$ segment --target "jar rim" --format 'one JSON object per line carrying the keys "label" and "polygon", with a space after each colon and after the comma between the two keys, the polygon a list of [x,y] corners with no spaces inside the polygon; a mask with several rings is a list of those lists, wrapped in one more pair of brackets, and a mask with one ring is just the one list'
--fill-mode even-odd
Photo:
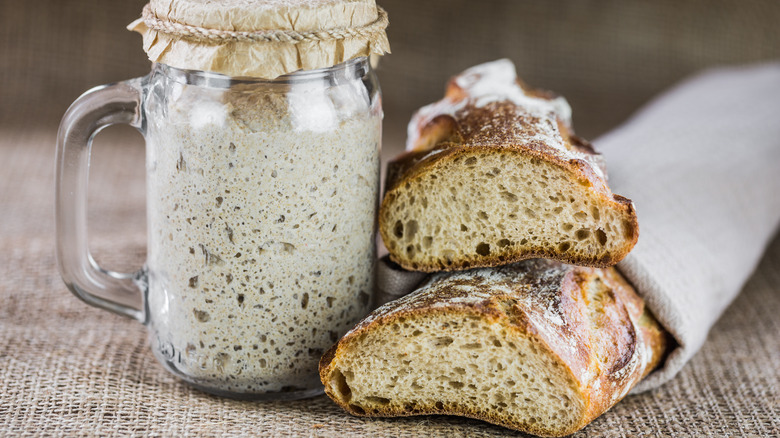
{"label": "jar rim", "polygon": [[343,76],[352,77],[350,73],[354,72],[354,77],[362,77],[370,67],[368,57],[363,56],[354,58],[339,64],[326,68],[307,70],[301,70],[277,77],[273,79],[231,76],[208,71],[182,69],[162,63],[153,63],[152,72],[159,72],[179,83],[190,85],[198,85],[219,88],[225,88],[239,84],[287,84],[314,81],[319,81],[337,76]]}

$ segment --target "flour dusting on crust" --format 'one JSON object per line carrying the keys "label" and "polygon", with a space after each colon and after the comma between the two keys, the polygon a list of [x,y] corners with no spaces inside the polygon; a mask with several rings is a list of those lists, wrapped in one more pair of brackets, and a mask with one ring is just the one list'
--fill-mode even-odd
{"label": "flour dusting on crust", "polygon": [[[446,308],[455,306],[472,307],[495,307],[497,301],[510,299],[526,311],[527,316],[549,341],[558,337],[551,328],[547,330],[547,325],[554,325],[559,330],[570,323],[570,318],[565,314],[560,302],[561,283],[573,267],[558,262],[538,259],[497,267],[454,272],[442,272],[433,275],[414,292],[382,306],[375,310],[350,331],[347,335],[369,325],[375,321],[399,313],[407,313],[416,309],[435,308]],[[573,346],[573,340],[568,341]]]}
{"label": "flour dusting on crust", "polygon": [[407,128],[406,150],[420,150],[425,142],[421,141],[426,128],[434,124],[437,117],[448,116],[457,121],[465,145],[476,145],[490,144],[524,146],[546,152],[564,161],[583,160],[599,178],[607,178],[596,154],[584,152],[570,145],[561,132],[560,124],[572,131],[571,108],[565,98],[548,93],[524,89],[519,82],[514,64],[508,58],[495,61],[478,65],[467,69],[451,81],[444,99],[421,108],[413,116]]}

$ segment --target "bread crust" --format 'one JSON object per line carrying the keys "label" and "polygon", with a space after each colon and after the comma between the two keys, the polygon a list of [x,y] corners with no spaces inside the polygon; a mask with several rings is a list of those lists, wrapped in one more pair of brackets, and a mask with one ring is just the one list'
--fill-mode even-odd
{"label": "bread crust", "polygon": [[[467,416],[510,428],[544,436],[564,436],[581,429],[624,397],[632,387],[662,362],[667,346],[667,335],[626,280],[613,268],[602,269],[572,266],[553,261],[531,260],[494,269],[480,269],[457,273],[441,273],[433,276],[416,292],[379,308],[347,334],[321,358],[319,370],[326,394],[350,414],[361,416],[401,416],[439,414]],[[340,398],[332,383],[331,375],[345,356],[360,348],[360,340],[364,335],[385,325],[412,318],[429,318],[441,314],[448,315],[470,314],[506,328],[508,341],[517,336],[530,337],[568,373],[583,404],[576,422],[561,428],[542,429],[532,424],[512,422],[499,412],[475,412],[458,405],[437,403],[421,404],[405,409],[377,409],[358,406]],[[464,291],[467,285],[472,292]]]}
{"label": "bread crust", "polygon": [[[612,193],[607,184],[606,167],[603,159],[588,142],[574,134],[569,120],[558,111],[538,112],[509,99],[497,99],[484,104],[460,79],[476,75],[479,82],[479,74],[467,72],[450,80],[444,100],[420,109],[410,122],[407,152],[388,163],[384,197],[380,207],[379,228],[393,261],[407,269],[429,272],[494,266],[539,257],[550,258],[569,263],[598,267],[612,266],[624,258],[637,242],[639,233],[638,220],[631,200]],[[537,160],[565,171],[568,180],[587,188],[600,203],[618,214],[628,229],[625,233],[622,248],[599,257],[588,258],[574,253],[548,248],[505,249],[485,256],[454,259],[450,264],[413,261],[397,247],[391,246],[393,221],[390,211],[397,197],[409,187],[414,187],[426,177],[440,171],[451,162],[480,154],[502,154],[526,160]],[[517,83],[526,95],[547,102],[566,102],[549,92],[531,89],[517,78]]]}

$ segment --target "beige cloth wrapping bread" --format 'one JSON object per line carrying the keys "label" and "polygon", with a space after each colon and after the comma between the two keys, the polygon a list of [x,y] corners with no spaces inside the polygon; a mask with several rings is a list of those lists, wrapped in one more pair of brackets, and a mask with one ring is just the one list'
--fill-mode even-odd
{"label": "beige cloth wrapping bread", "polygon": [[[754,269],[780,223],[780,62],[747,67],[712,70],[685,81],[651,102],[620,127],[594,141],[595,147],[606,158],[610,188],[634,201],[639,216],[640,234],[638,245],[617,267],[634,286],[661,323],[678,343],[661,368],[648,376],[632,392],[639,392],[654,388],[671,379],[702,346],[711,327],[739,292]],[[385,257],[379,262],[377,298],[379,304],[409,293],[426,275],[415,272],[407,272],[395,266]]]}

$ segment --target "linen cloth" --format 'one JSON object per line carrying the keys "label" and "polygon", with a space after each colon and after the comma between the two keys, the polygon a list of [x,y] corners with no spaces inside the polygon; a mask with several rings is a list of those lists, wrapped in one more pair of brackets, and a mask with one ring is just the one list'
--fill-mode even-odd
{"label": "linen cloth", "polygon": [[[594,141],[595,148],[606,158],[611,190],[633,200],[637,210],[640,232],[638,243],[630,254],[617,266],[635,287],[659,321],[672,335],[678,344],[661,367],[636,386],[633,392],[640,392],[657,387],[675,376],[702,346],[710,329],[741,289],[755,268],[780,223],[780,62],[749,67],[711,70],[685,81],[652,101],[623,125]],[[409,293],[422,279],[419,274],[403,271],[384,258],[380,261],[378,301],[383,302]]]}

